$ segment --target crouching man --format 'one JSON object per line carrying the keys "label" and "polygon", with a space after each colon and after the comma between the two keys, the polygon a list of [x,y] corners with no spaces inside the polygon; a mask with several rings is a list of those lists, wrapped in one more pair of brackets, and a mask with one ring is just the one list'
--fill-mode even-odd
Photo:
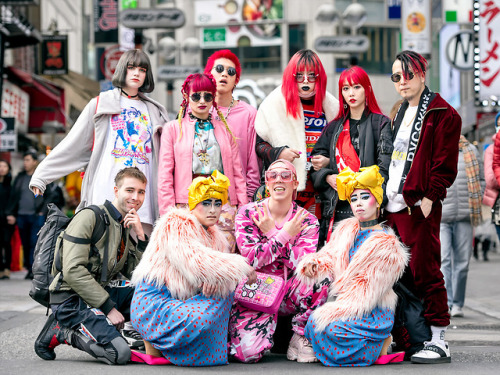
{"label": "crouching man", "polygon": [[[130,304],[135,289],[129,282],[115,278],[119,273],[128,278],[139,262],[148,242],[137,212],[144,202],[147,180],[145,176],[138,168],[123,168],[115,177],[114,198],[113,202],[107,201],[100,207],[103,211],[100,220],[90,208],[78,213],[58,239],[52,272],[54,279],[50,287],[50,304],[52,312],[35,343],[35,351],[39,357],[45,360],[55,360],[54,348],[60,344],[67,344],[79,349],[108,364],[126,364],[131,354],[127,341],[119,334],[125,322],[129,320]],[[90,243],[96,223],[103,218],[105,223],[104,233],[94,245]],[[131,228],[137,236],[137,244],[130,235]],[[60,273],[56,269],[57,259],[61,259]],[[58,245],[62,240],[62,248]]]}

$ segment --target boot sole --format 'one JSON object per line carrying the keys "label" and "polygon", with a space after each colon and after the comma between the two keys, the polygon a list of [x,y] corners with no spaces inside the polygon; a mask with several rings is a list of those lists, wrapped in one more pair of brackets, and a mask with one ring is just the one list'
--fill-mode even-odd
{"label": "boot sole", "polygon": [[412,363],[421,364],[434,364],[447,363],[451,363],[451,357],[440,357],[438,358],[412,358],[411,361]]}

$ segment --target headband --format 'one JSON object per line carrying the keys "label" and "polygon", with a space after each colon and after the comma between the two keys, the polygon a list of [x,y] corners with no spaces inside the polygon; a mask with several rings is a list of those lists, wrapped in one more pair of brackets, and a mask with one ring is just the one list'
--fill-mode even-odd
{"label": "headband", "polygon": [[383,192],[382,185],[384,179],[379,172],[379,168],[376,164],[369,167],[361,168],[359,172],[354,172],[348,167],[338,174],[337,179],[337,191],[340,198],[338,199],[351,201],[351,196],[354,190],[359,189],[369,190],[376,199],[379,204],[381,204],[383,200]]}
{"label": "headband", "polygon": [[209,199],[220,199],[223,205],[227,203],[228,199],[228,187],[230,186],[230,182],[228,178],[217,170],[214,170],[211,176],[207,177],[198,177],[194,179],[188,189],[188,197],[189,209],[193,210],[199,202]]}

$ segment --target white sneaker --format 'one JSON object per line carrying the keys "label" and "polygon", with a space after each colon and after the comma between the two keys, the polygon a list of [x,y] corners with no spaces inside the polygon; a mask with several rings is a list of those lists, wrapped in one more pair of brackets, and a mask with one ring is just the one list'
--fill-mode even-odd
{"label": "white sneaker", "polygon": [[304,363],[317,362],[318,360],[315,355],[313,348],[310,342],[304,336],[294,333],[289,345],[287,352],[287,359],[292,361],[297,360],[297,362]]}
{"label": "white sneaker", "polygon": [[450,313],[451,317],[464,317],[464,314],[462,308],[457,306],[452,306],[451,311]]}
{"label": "white sneaker", "polygon": [[447,363],[451,363],[451,356],[448,343],[444,341],[444,345],[440,343],[434,342],[424,342],[424,348],[415,354],[411,356],[411,362],[414,363],[428,364]]}

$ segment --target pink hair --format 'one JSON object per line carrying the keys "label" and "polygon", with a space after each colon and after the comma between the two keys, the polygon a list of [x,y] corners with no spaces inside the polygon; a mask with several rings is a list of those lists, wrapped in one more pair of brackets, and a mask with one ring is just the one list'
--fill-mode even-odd
{"label": "pink hair", "polygon": [[338,114],[335,119],[341,119],[348,115],[349,111],[349,107],[342,94],[342,87],[346,84],[352,85],[359,84],[365,89],[365,100],[366,106],[371,113],[383,114],[374,95],[370,80],[368,74],[360,66],[353,66],[343,71],[340,76],[338,85],[339,87],[339,95],[338,97],[340,102]]}
{"label": "pink hair", "polygon": [[396,56],[396,60],[400,60],[402,67],[402,72],[405,79],[409,79],[409,71],[412,70],[416,74],[421,74],[425,76],[428,63],[426,59],[421,55],[413,51],[406,50],[401,52]]}
{"label": "pink hair", "polygon": [[319,116],[323,111],[322,105],[326,92],[327,77],[322,64],[317,54],[311,50],[301,50],[293,55],[283,73],[282,93],[285,98],[286,104],[287,114],[297,119],[301,116],[301,112],[300,101],[297,84],[294,74],[303,71],[313,72],[318,75],[315,86],[314,109],[315,114]]}
{"label": "pink hair", "polygon": [[232,61],[235,66],[236,74],[236,83],[238,83],[240,79],[241,73],[241,66],[240,62],[238,58],[234,53],[227,49],[223,49],[225,50],[220,50],[213,53],[208,59],[205,68],[204,73],[209,74],[212,70],[214,66],[215,60],[222,58],[228,59],[228,60]]}

